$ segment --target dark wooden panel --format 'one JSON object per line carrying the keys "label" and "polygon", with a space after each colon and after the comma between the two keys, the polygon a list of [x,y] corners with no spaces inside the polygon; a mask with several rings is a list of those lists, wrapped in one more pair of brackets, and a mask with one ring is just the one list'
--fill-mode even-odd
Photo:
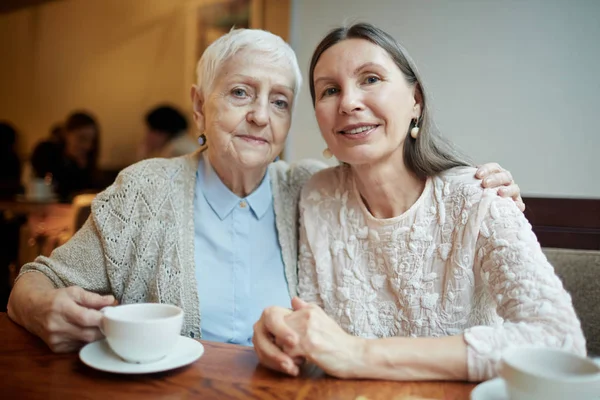
{"label": "dark wooden panel", "polygon": [[600,199],[539,198],[523,198],[527,207],[525,214],[532,225],[540,243],[544,247],[553,247],[579,249],[600,250]]}

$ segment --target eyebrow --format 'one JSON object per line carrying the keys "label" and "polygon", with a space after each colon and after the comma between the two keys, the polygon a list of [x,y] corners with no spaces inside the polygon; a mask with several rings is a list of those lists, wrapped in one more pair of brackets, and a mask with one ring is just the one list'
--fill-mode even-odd
{"label": "eyebrow", "polygon": [[[228,77],[228,81],[229,80],[237,78],[241,78],[243,80],[247,80],[253,83],[254,84],[256,84],[260,83],[259,80],[251,76],[243,74],[233,74]],[[273,88],[280,90],[284,89],[290,92],[293,96],[294,92],[293,88],[289,86],[281,84],[275,84],[274,83]]]}
{"label": "eyebrow", "polygon": [[[370,67],[375,67],[380,68],[387,72],[387,69],[381,65],[377,63],[371,62],[367,62],[363,64],[362,64],[353,70],[353,75],[356,75],[361,72],[361,71]],[[331,81],[334,79],[333,78],[325,76],[326,77],[321,77],[315,80],[314,86],[316,87],[319,82],[324,81]]]}

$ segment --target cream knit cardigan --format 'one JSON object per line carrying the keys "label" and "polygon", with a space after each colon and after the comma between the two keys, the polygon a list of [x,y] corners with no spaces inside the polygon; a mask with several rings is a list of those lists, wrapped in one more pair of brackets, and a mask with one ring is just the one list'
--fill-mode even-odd
{"label": "cream knit cardigan", "polygon": [[[34,262],[24,265],[19,276],[35,271],[45,274],[57,288],[77,285],[87,290],[103,294],[113,294],[121,304],[148,302],[170,303],[181,307],[185,313],[182,334],[194,338],[201,338],[199,302],[195,273],[193,204],[195,189],[195,178],[201,150],[192,154],[172,159],[153,159],[140,162],[123,170],[112,185],[96,197],[92,204],[92,213],[82,228],[64,245],[58,248],[48,257],[39,256]],[[292,296],[297,294],[298,201],[301,188],[311,175],[326,166],[318,161],[305,161],[292,165],[280,161],[270,164],[268,170],[273,192],[277,228],[289,291]]]}

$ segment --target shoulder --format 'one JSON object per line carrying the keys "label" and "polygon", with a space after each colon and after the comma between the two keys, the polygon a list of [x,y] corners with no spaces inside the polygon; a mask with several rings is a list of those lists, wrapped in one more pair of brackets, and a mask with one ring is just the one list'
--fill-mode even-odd
{"label": "shoulder", "polygon": [[349,190],[350,183],[349,179],[350,168],[346,165],[339,165],[324,169],[314,174],[309,180],[303,188],[301,197],[303,201],[312,201],[330,197],[340,197],[341,193]]}
{"label": "shoulder", "polygon": [[481,180],[475,177],[476,168],[472,167],[456,167],[441,173],[434,178],[434,186],[438,196],[447,199],[449,198],[455,200],[463,199],[472,202],[478,202],[484,195],[495,194],[494,190],[484,189],[481,184]]}
{"label": "shoulder", "polygon": [[188,133],[184,133],[171,140],[161,154],[164,157],[176,157],[191,153],[192,153],[199,148],[198,144]]}
{"label": "shoulder", "polygon": [[301,189],[310,178],[316,173],[327,167],[327,165],[320,161],[307,159],[292,163],[288,163],[284,161],[278,161],[269,165],[269,172],[271,179],[284,186]]}
{"label": "shoulder", "polygon": [[441,200],[445,204],[445,208],[452,210],[454,214],[463,213],[470,214],[474,221],[479,224],[486,218],[500,219],[505,218],[519,218],[524,217],[512,199],[499,196],[496,189],[486,189],[481,186],[481,180],[474,177],[477,169],[470,167],[457,167],[438,175],[435,179],[434,190],[436,193],[436,198]]}
{"label": "shoulder", "polygon": [[158,193],[164,192],[167,186],[173,188],[172,183],[176,183],[175,187],[184,185],[176,185],[185,181],[194,179],[194,175],[197,168],[199,153],[195,153],[189,155],[168,159],[156,158],[140,161],[122,170],[118,175],[114,183],[96,197],[97,201],[105,201],[116,195],[123,197],[129,193],[134,192],[156,191]]}
{"label": "shoulder", "polygon": [[168,159],[160,158],[156,158],[140,161],[122,170],[117,177],[117,182],[120,178],[122,180],[136,178],[136,179],[140,178],[155,179],[163,175],[170,176],[173,174],[183,170],[188,162],[187,157],[177,157]]}

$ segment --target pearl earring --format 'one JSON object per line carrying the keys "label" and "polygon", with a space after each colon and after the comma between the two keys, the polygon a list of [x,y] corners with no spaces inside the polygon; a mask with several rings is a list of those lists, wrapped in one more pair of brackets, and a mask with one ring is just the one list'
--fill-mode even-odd
{"label": "pearl earring", "polygon": [[204,146],[205,145],[207,140],[205,134],[201,134],[198,138],[198,142],[200,146]]}
{"label": "pearl earring", "polygon": [[329,159],[332,158],[333,155],[329,148],[325,148],[322,153],[322,154],[325,159]]}
{"label": "pearl earring", "polygon": [[410,130],[410,134],[413,139],[417,139],[420,129],[418,126],[418,118],[416,118],[415,121],[413,128]]}

